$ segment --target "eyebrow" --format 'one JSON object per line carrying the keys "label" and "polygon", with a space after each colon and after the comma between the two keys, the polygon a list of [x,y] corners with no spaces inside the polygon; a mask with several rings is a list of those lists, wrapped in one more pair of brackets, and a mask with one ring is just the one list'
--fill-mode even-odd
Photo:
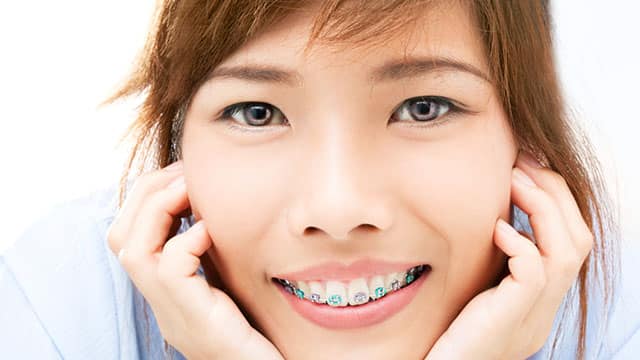
{"label": "eyebrow", "polygon": [[[455,71],[468,73],[487,82],[492,83],[488,75],[474,65],[461,61],[444,57],[414,57],[412,58],[391,60],[373,70],[368,78],[373,83],[395,81],[419,76],[428,73],[440,71]],[[260,83],[272,83],[290,86],[302,86],[302,77],[300,73],[294,70],[289,70],[266,64],[248,64],[250,65],[218,67],[207,76],[206,81],[217,78],[226,79],[234,79]]]}

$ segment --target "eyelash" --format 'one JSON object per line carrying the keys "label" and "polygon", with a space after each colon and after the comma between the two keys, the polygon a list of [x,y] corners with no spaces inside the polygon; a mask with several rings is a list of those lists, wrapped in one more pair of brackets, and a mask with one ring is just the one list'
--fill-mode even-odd
{"label": "eyelash", "polygon": [[[412,102],[423,100],[434,102],[439,106],[444,106],[449,107],[443,115],[439,114],[434,120],[430,120],[425,122],[421,122],[417,120],[410,121],[402,120],[396,120],[392,122],[413,122],[418,125],[408,125],[415,128],[428,129],[443,125],[449,122],[451,117],[457,116],[461,114],[470,113],[471,111],[464,109],[464,105],[459,105],[452,100],[445,97],[437,96],[420,96],[405,100],[398,107],[393,110],[392,115],[399,111]],[[284,118],[285,125],[289,123],[283,113],[276,107],[270,104],[263,102],[242,102],[226,106],[216,117],[214,121],[221,121],[226,122],[229,129],[245,133],[249,133],[264,132],[269,126],[260,126],[240,125],[233,119],[233,115],[242,111],[247,107],[251,105],[263,106],[272,110],[280,113]]]}

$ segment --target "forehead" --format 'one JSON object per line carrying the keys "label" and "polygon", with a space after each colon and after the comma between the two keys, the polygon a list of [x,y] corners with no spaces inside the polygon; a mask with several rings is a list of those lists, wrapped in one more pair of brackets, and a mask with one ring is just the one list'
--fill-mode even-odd
{"label": "forehead", "polygon": [[[312,29],[318,15],[318,6],[311,5],[290,14],[277,23],[253,38],[217,66],[222,67],[249,64],[280,64],[297,69],[302,73],[311,65],[320,65],[326,67],[339,67],[346,66],[353,69],[355,65],[363,69],[384,63],[391,59],[406,57],[440,57],[470,64],[486,73],[488,72],[483,45],[479,30],[475,25],[469,7],[460,1],[439,1],[421,9],[414,19],[407,16],[407,21],[393,28],[388,27],[381,31],[369,31],[366,38],[358,37],[359,34],[338,40],[329,36],[325,38],[321,37],[310,44]],[[334,25],[329,22],[327,31],[332,33]],[[376,24],[371,24],[370,29],[376,30]]]}

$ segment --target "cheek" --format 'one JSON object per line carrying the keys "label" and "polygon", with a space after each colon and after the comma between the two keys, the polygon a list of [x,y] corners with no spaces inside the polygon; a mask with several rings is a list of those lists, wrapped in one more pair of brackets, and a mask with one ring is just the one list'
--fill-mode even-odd
{"label": "cheek", "polygon": [[462,304],[474,294],[495,280],[497,274],[503,267],[502,254],[493,243],[493,231],[498,217],[509,219],[511,170],[516,149],[510,132],[503,118],[496,118],[458,126],[456,134],[432,143],[424,144],[422,149],[415,149],[411,152],[416,155],[403,154],[404,161],[398,171],[409,185],[400,197],[407,201],[420,221],[427,224],[437,246],[439,255],[434,266],[440,266],[443,290],[452,302]]}
{"label": "cheek", "polygon": [[[189,194],[193,211],[207,223],[215,248],[214,262],[224,281],[230,287],[249,286],[248,282],[263,280],[263,270],[267,260],[260,257],[268,247],[264,240],[274,236],[269,234],[270,228],[276,221],[287,186],[285,162],[275,161],[255,151],[245,151],[239,148],[220,151],[226,147],[210,137],[205,141],[191,138],[188,148],[183,149],[187,174]],[[271,154],[268,150],[264,154]]]}

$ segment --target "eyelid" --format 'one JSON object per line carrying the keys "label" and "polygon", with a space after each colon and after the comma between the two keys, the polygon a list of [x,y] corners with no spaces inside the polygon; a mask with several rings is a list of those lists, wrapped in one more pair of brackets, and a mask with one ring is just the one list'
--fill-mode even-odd
{"label": "eyelid", "polygon": [[245,102],[240,102],[229,105],[224,108],[216,115],[216,119],[220,119],[220,118],[232,115],[236,113],[243,108],[249,105],[259,105],[271,108],[279,112],[282,112],[275,106],[265,102],[255,101],[247,101]]}
{"label": "eyelid", "polygon": [[419,96],[410,98],[403,101],[394,109],[392,113],[394,113],[407,104],[413,101],[420,100],[429,100],[437,102],[445,103],[449,105],[452,111],[458,111],[471,112],[466,105],[462,103],[446,97],[440,96],[422,95],[424,96]]}

